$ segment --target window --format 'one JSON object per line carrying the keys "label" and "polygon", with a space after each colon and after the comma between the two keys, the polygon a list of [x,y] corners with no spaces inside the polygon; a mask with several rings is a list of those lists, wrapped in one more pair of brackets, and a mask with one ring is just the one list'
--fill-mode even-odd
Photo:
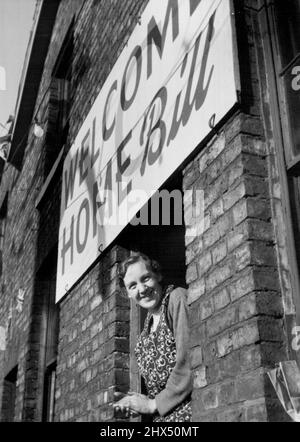
{"label": "window", "polygon": [[2,254],[4,243],[5,231],[6,223],[7,209],[8,195],[7,193],[0,209],[0,277],[1,279],[3,268],[3,254]]}
{"label": "window", "polygon": [[48,422],[54,422],[54,415],[55,393],[56,370],[56,362],[55,362],[48,367],[47,367],[45,375],[44,386],[44,393],[43,416],[43,421]]}
{"label": "window", "polygon": [[57,249],[55,249],[46,260],[39,273],[44,289],[45,302],[44,306],[47,317],[46,322],[45,344],[44,377],[43,411],[42,416],[43,421],[47,421],[52,422],[54,419],[54,400],[55,388],[56,366],[59,326],[59,315],[58,306],[55,302],[56,261],[56,257]]}
{"label": "window", "polygon": [[49,289],[45,295],[46,297],[46,303],[45,308],[48,315],[47,319],[46,330],[45,355],[44,364],[44,379],[43,400],[42,419],[43,421],[52,422],[54,419],[55,391],[56,369],[57,348],[58,338],[58,312],[57,307],[54,302],[55,302],[54,298],[55,290],[53,290],[53,285],[45,283],[44,285],[48,285]]}
{"label": "window", "polygon": [[73,47],[73,30],[71,29],[68,33],[62,46],[61,52],[58,58],[58,61],[53,73],[53,78],[57,88],[58,109],[57,124],[57,132],[59,136],[59,146],[62,147],[66,142],[69,129],[70,96],[70,91],[72,67]]}
{"label": "window", "polygon": [[[274,0],[272,10],[274,14],[275,34],[275,38],[273,44],[275,67],[277,75],[277,82],[279,97],[280,108],[279,108],[287,174],[289,200],[291,212],[292,232],[288,233],[291,273],[295,276],[296,286],[299,282],[300,256],[300,122],[299,118],[300,112],[300,0]],[[300,299],[299,296],[294,299],[296,311],[300,312]]]}
{"label": "window", "polygon": [[[164,285],[174,284],[176,286],[186,287],[185,278],[186,269],[185,264],[185,231],[183,211],[182,177],[179,171],[165,184],[163,189],[160,189],[162,197],[165,191],[171,195],[173,191],[181,193],[180,204],[180,208],[171,198],[163,203],[162,199],[159,200],[159,208],[154,202],[155,196],[149,200],[137,215],[138,219],[144,220],[146,224],[133,225],[129,224],[120,235],[118,239],[118,244],[127,250],[132,252],[137,251],[144,253],[152,258],[157,260],[161,264],[164,278]],[[134,350],[138,337],[143,329],[147,311],[139,307],[131,299],[130,313],[130,390],[140,392],[146,395],[146,388],[143,378],[140,376],[136,360],[134,356]],[[152,422],[152,416],[143,415],[142,417],[131,418],[132,421]],[[182,216],[178,217],[180,210]],[[153,218],[156,222],[151,222]]]}
{"label": "window", "polygon": [[57,157],[63,146],[67,143],[69,131],[69,121],[71,97],[72,62],[73,58],[73,48],[74,44],[73,39],[74,35],[72,23],[63,42],[62,46],[52,73],[52,77],[50,89],[49,101],[47,111],[47,130],[46,147],[45,170],[44,176],[47,176],[51,169]]}
{"label": "window", "polygon": [[286,162],[289,169],[300,161],[300,126],[299,122],[300,106],[300,0],[275,0],[275,16],[277,28],[278,41],[280,57],[279,64],[279,84],[283,92],[282,97],[284,108],[283,120],[284,130],[287,135],[286,143]]}
{"label": "window", "polygon": [[18,368],[17,366],[5,377],[3,386],[2,407],[2,414],[1,418],[2,422],[13,422],[15,417],[15,408],[16,390],[17,378]]}

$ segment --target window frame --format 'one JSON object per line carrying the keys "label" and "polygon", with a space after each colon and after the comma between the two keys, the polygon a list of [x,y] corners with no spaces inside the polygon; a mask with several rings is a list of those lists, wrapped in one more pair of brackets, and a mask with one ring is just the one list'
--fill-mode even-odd
{"label": "window frame", "polygon": [[[278,96],[280,107],[280,113],[282,128],[284,150],[286,166],[287,171],[292,173],[296,170],[300,169],[300,139],[299,142],[299,151],[298,155],[293,152],[294,148],[293,131],[291,127],[289,113],[290,102],[289,102],[286,90],[285,81],[285,75],[294,67],[296,62],[298,61],[300,67],[300,50],[284,65],[283,57],[281,53],[282,49],[282,42],[280,42],[279,28],[280,24],[278,20],[278,13],[276,10],[276,0],[271,5],[271,12],[274,32],[273,34],[274,38],[273,43],[273,52],[275,56],[274,64],[276,72],[276,77],[278,92]],[[300,108],[300,102],[299,104],[299,110]]]}
{"label": "window frame", "polygon": [[56,359],[55,361],[50,362],[45,371],[44,380],[43,408],[42,417],[42,422],[54,422],[55,412],[55,399],[56,377]]}
{"label": "window frame", "polygon": [[[297,158],[293,161],[289,160],[287,149],[291,148],[291,141],[289,132],[286,132],[287,116],[281,79],[279,78],[279,74],[282,70],[280,55],[277,24],[275,14],[274,0],[264,0],[264,6],[260,12],[258,19],[262,37],[262,47],[265,59],[266,78],[269,92],[269,97],[268,108],[263,112],[263,116],[266,121],[267,129],[272,132],[271,140],[273,138],[278,168],[278,174],[281,187],[281,201],[285,225],[286,243],[286,250],[289,268],[291,289],[291,293],[287,293],[287,307],[284,312],[285,328],[287,336],[287,341],[289,358],[297,360],[300,365],[300,351],[295,350],[292,344],[295,338],[294,333],[300,324],[300,278],[299,269],[296,252],[295,233],[293,225],[293,215],[291,205],[291,197],[289,185],[289,178],[299,174],[299,164]],[[278,273],[282,274],[281,266]]]}

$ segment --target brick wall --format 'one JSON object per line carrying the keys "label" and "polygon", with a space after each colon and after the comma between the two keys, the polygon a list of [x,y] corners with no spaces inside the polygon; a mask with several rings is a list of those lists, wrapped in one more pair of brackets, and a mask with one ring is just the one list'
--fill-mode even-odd
{"label": "brick wall", "polygon": [[118,283],[117,271],[119,262],[127,256],[123,249],[115,247],[103,259],[83,280],[70,295],[61,304],[59,344],[58,351],[56,400],[56,420],[63,421],[109,421],[114,420],[112,404],[114,391],[128,391],[129,385],[129,300],[121,294]]}
{"label": "brick wall", "polygon": [[[56,420],[63,421],[73,420],[82,421],[109,421],[115,419],[111,405],[114,390],[129,390],[129,304],[127,299],[120,295],[117,277],[117,265],[126,252],[117,247],[102,256],[99,263],[60,304],[60,328],[58,354],[56,404]],[[105,2],[90,1],[85,3],[78,16],[74,28],[74,54],[72,84],[72,107],[70,119],[70,145],[74,139],[109,73],[137,22],[138,17],[148,1],[129,1],[124,9],[119,7],[119,2],[103,1]],[[59,13],[63,18],[68,8],[67,2],[63,2]],[[54,34],[60,31],[60,24],[58,20]]]}
{"label": "brick wall", "polygon": [[[284,224],[275,221],[284,218],[282,206],[278,168],[272,135],[266,130],[266,119],[262,109],[266,104],[268,94],[260,31],[257,22],[258,6],[255,0],[238,1],[239,8],[236,12],[242,91],[242,106],[184,169],[185,218],[192,217],[196,198],[204,196],[204,220],[197,218],[186,230],[186,281],[189,286],[189,302],[191,309],[191,358],[194,374],[193,421],[221,421],[285,420],[285,416],[266,376],[266,370],[278,361],[288,358],[284,324],[284,305],[292,306],[289,267],[287,263]],[[0,350],[1,387],[0,392],[0,408],[4,377],[18,364],[16,388],[15,420],[40,420],[43,379],[43,349],[40,344],[44,331],[43,288],[37,282],[39,272],[56,246],[58,231],[58,212],[61,183],[57,179],[38,211],[34,203],[44,181],[46,143],[52,139],[37,140],[30,131],[21,174],[8,164],[3,173],[0,196],[9,192],[6,233],[3,248],[3,269],[1,280],[0,327],[8,332]],[[119,389],[126,391],[129,385],[129,301],[121,296],[117,280],[117,265],[127,252],[116,245],[101,256],[93,268],[60,303],[60,323],[57,366],[55,420],[60,421],[108,421],[119,418],[113,416],[111,404],[114,390]],[[118,1],[62,0],[58,13],[35,108],[43,116],[47,112],[52,72],[63,41],[74,17],[74,57],[72,67],[72,97],[68,146],[70,146],[148,1],[126,1],[126,8],[121,9]],[[16,309],[18,288],[25,288],[25,298],[21,312]]]}
{"label": "brick wall", "polygon": [[[286,296],[290,296],[281,285],[280,273],[285,263],[278,252],[278,243],[285,246],[284,231],[276,229],[276,216],[282,213],[282,204],[274,196],[274,175],[278,175],[278,165],[274,160],[274,151],[270,150],[271,139],[265,139],[265,123],[261,103],[266,93],[262,77],[261,58],[259,70],[256,59],[260,48],[258,32],[253,25],[257,13],[254,2],[240,2],[236,11],[240,64],[242,80],[242,106],[184,171],[185,209],[186,216],[193,222],[186,233],[186,243],[187,281],[189,285],[189,302],[191,309],[191,360],[194,374],[193,421],[257,421],[288,420],[276,396],[265,372],[277,362],[288,359],[288,350],[284,325],[284,301]],[[197,197],[204,198],[204,211],[198,219],[192,216]],[[200,222],[203,228],[199,235],[195,228]],[[277,203],[278,213],[274,212],[274,203]],[[277,178],[277,191],[280,186]]]}
{"label": "brick wall", "polygon": [[[41,211],[36,209],[35,202],[44,181],[47,144],[53,142],[50,134],[44,139],[36,139],[30,129],[22,170],[18,171],[8,164],[3,172],[1,183],[1,195],[9,192],[6,235],[3,250],[3,270],[1,280],[0,326],[6,330],[11,311],[12,318],[1,355],[1,379],[17,364],[19,368],[16,393],[15,420],[40,420],[42,415],[43,361],[43,349],[41,345],[44,331],[44,298],[43,291],[37,281],[37,273],[47,257],[56,246],[61,185],[60,180],[55,181],[50,193],[44,200]],[[59,8],[39,90],[34,113],[39,119],[49,114],[49,104],[51,88],[51,76],[64,39],[74,18],[74,58],[72,68],[72,97],[70,123],[70,134],[67,147],[71,144],[112,67],[137,22],[137,17],[146,5],[146,0],[127,2],[127,8],[121,9],[118,2],[102,1],[63,0]],[[81,360],[80,370],[88,359],[90,352],[96,345],[97,338],[105,347],[97,352],[95,358],[105,355],[100,374],[109,371],[111,367],[116,367],[107,383],[102,385],[95,400],[98,404],[106,404],[111,398],[108,388],[117,385],[122,387],[129,372],[123,371],[122,352],[127,352],[128,343],[124,344],[128,326],[127,317],[124,313],[124,299],[112,290],[115,282],[110,282],[103,293],[97,285],[99,265],[87,279],[94,289],[94,296],[84,291],[85,281],[65,299],[61,306],[62,337],[68,327],[74,335],[78,322],[74,324],[72,320],[81,321],[82,310],[78,310],[78,299],[82,295],[86,304],[84,311],[89,311],[89,323],[83,322],[87,328],[85,336],[90,336],[93,342],[79,355],[75,352],[77,360]],[[58,419],[92,419],[92,413],[87,417],[85,407],[79,410],[63,413],[61,407],[71,411],[74,402],[71,395],[69,404],[57,398]],[[93,380],[98,368],[76,380],[76,388],[81,388],[81,382],[89,386],[86,392],[87,397],[95,387]],[[57,391],[65,389],[62,367],[67,363],[61,353],[58,365]],[[24,304],[21,313],[16,310],[18,288],[26,288]],[[101,408],[101,419],[108,420],[109,412]],[[64,349],[65,341],[59,336],[59,347]],[[120,335],[120,339],[113,340],[114,333]],[[103,295],[103,305],[96,307]],[[68,352],[68,361],[75,355]],[[102,319],[104,330],[98,328]],[[119,322],[119,313],[125,323]],[[3,384],[1,380],[1,394]],[[90,403],[86,406],[91,409]],[[94,364],[99,365],[95,359]]]}
{"label": "brick wall", "polygon": [[[268,420],[267,403],[275,399],[264,373],[264,368],[277,361],[285,359],[282,300],[280,294],[270,206],[263,139],[242,133],[242,125],[245,121],[245,115],[238,115],[212,142],[194,162],[186,177],[185,189],[204,190],[206,220],[203,234],[195,238],[187,236],[187,281],[189,285],[189,302],[191,306],[191,356],[195,377],[193,398],[194,420]],[[232,125],[236,126],[236,133],[232,132]],[[241,126],[236,124],[236,118],[241,122]]]}

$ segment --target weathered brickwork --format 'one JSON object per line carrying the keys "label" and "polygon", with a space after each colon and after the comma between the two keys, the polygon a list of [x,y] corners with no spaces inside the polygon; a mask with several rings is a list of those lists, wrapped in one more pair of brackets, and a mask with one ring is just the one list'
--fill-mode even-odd
{"label": "weathered brickwork", "polygon": [[[1,280],[1,296],[0,325],[6,330],[5,351],[1,351],[1,375],[6,374],[18,364],[14,420],[41,420],[43,383],[41,342],[43,333],[44,294],[36,274],[46,258],[57,244],[61,185],[60,179],[54,181],[48,194],[37,210],[35,203],[48,171],[46,151],[54,145],[56,139],[51,120],[56,118],[49,104],[54,100],[52,73],[64,39],[74,18],[74,58],[72,62],[72,91],[70,121],[70,134],[66,148],[70,146],[118,56],[137,22],[138,17],[148,1],[129,2],[125,9],[119,7],[118,2],[106,2],[74,0],[64,0],[60,4],[36,103],[35,114],[41,120],[48,118],[46,138],[37,140],[30,129],[21,173],[8,165],[3,174],[1,184],[1,202],[8,190],[9,196],[5,241],[3,249],[3,268]],[[129,386],[128,363],[128,302],[114,290],[116,278],[106,281],[105,290],[99,287],[99,265],[90,276],[69,295],[60,307],[61,315],[60,321],[59,352],[57,371],[57,420],[109,420],[112,408],[107,405],[111,400],[114,386],[125,389]],[[63,367],[68,368],[75,357],[77,364],[73,381],[69,375],[67,387],[64,381],[65,377]],[[25,288],[25,299],[21,313],[16,310],[18,288]],[[77,344],[76,333],[82,336],[82,342],[78,342],[80,353],[74,350]],[[82,390],[78,401],[78,391],[85,385],[86,401],[83,401]],[[73,395],[59,395],[60,390],[64,392],[68,388],[74,391]],[[86,293],[84,287],[90,284],[92,288]],[[83,368],[86,363],[92,364],[87,371]],[[0,393],[2,398],[3,381],[1,381]],[[90,392],[95,392],[93,399]],[[83,318],[86,311],[89,315]]]}
{"label": "weathered brickwork", "polygon": [[[191,308],[191,361],[194,373],[193,416],[195,421],[256,421],[289,420],[283,412],[267,377],[266,370],[277,362],[289,358],[283,319],[285,297],[290,295],[281,290],[280,273],[285,263],[278,255],[278,241],[285,247],[283,233],[275,229],[274,199],[280,213],[282,207],[278,198],[279,185],[277,180],[277,195],[273,186],[275,170],[270,170],[270,165],[274,160],[274,153],[266,140],[260,102],[261,85],[256,59],[256,47],[258,35],[254,32],[253,17],[256,12],[246,6],[238,23],[246,26],[248,34],[243,30],[243,47],[249,49],[241,54],[242,108],[219,132],[185,170],[184,187],[186,192],[192,192],[193,198],[185,199],[185,212],[191,212],[191,206],[196,203],[197,194],[204,198],[204,211],[201,215],[203,228],[199,236],[186,236],[187,281],[189,285],[189,301]],[[194,218],[194,225],[198,225],[201,220]]]}
{"label": "weathered brickwork", "polygon": [[60,327],[58,354],[56,401],[56,420],[61,421],[109,421],[114,420],[113,409],[111,405],[116,388],[120,391],[127,391],[129,383],[129,302],[119,289],[117,276],[118,262],[127,255],[119,248],[114,248],[89,274],[61,304]]}
{"label": "weathered brickwork", "polygon": [[[194,420],[225,421],[269,420],[271,412],[268,405],[277,404],[272,391],[267,385],[265,370],[271,364],[286,358],[285,336],[283,325],[283,306],[279,283],[269,193],[266,152],[264,148],[264,140],[257,134],[251,136],[240,131],[232,138],[232,126],[236,124],[234,120],[203,151],[192,165],[200,169],[200,175],[196,174],[192,187],[196,196],[199,189],[204,190],[205,206],[204,216],[207,220],[202,234],[187,245],[187,281],[190,285],[189,300],[191,307],[191,355],[195,378],[194,402]],[[265,364],[265,352],[273,357]],[[238,115],[236,119],[243,119],[244,115]],[[216,152],[215,158],[211,152]]]}
{"label": "weathered brickwork", "polygon": [[[276,397],[265,371],[289,356],[283,315],[294,312],[290,270],[288,262],[281,183],[271,124],[266,118],[264,110],[268,105],[268,89],[258,16],[260,2],[253,0],[236,0],[236,16],[241,86],[241,104],[214,133],[206,145],[197,151],[183,172],[184,212],[186,223],[186,279],[191,318],[190,355],[194,376],[193,405],[193,421],[273,421],[288,420]],[[72,73],[70,127],[65,151],[69,149],[146,5],[148,0],[127,0],[125,9],[118,0],[62,0],[59,7],[35,107],[39,119],[47,118],[46,137],[36,139],[30,129],[21,173],[7,163],[0,184],[0,209],[8,191],[2,274],[0,278],[0,407],[3,421],[12,413],[16,421],[38,421],[42,420],[45,346],[45,320],[49,291],[55,281],[55,257],[58,237],[61,184],[61,174],[57,173],[46,194],[36,208],[36,201],[57,153],[55,126],[56,113],[56,90],[52,75],[63,42],[72,24],[74,31],[74,49],[70,67]],[[114,390],[128,391],[130,383],[130,316],[129,301],[121,292],[118,280],[118,264],[129,252],[116,243],[101,255],[95,265],[59,303],[59,329],[57,355],[54,420],[59,421],[110,421],[120,419],[113,415],[112,405]],[[17,367],[15,387],[3,379]],[[24,302],[20,308],[17,299],[20,288],[25,290]],[[15,391],[14,412],[8,408],[13,387]],[[202,200],[204,213],[196,214],[197,198]],[[161,250],[161,257],[169,251]]]}

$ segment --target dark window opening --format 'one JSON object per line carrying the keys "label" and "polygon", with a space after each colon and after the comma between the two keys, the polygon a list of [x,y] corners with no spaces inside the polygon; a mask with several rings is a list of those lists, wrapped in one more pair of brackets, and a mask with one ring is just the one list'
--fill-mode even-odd
{"label": "dark window opening", "polygon": [[300,159],[300,127],[299,123],[300,105],[300,0],[275,0],[275,16],[277,31],[279,51],[280,65],[278,70],[279,78],[279,84],[283,92],[282,99],[284,105],[283,116],[283,121],[286,140],[286,159],[288,168],[293,167]]}
{"label": "dark window opening", "polygon": [[43,398],[42,421],[54,421],[55,389],[55,383],[56,365],[58,345],[59,321],[59,308],[55,301],[56,270],[57,254],[57,249],[55,248],[45,260],[37,275],[40,294],[42,294],[44,299],[43,306],[43,315],[44,319],[43,334],[44,360],[43,368],[44,370],[43,375],[44,383]]}
{"label": "dark window opening", "polygon": [[57,157],[63,146],[67,145],[69,130],[69,122],[71,102],[71,87],[72,73],[74,42],[74,27],[72,23],[64,40],[54,68],[52,73],[52,77],[50,89],[50,94],[48,108],[48,121],[46,147],[45,172],[45,176],[47,176]]}
{"label": "dark window opening", "polygon": [[9,374],[5,377],[3,386],[2,407],[2,414],[1,418],[2,422],[13,422],[15,418],[15,404],[16,400],[17,378],[18,368],[17,366],[12,370],[11,370]]}
{"label": "dark window opening", "polygon": [[[170,194],[174,191],[181,195],[175,204],[171,197],[169,205],[167,198],[160,200],[159,209],[159,213],[155,214],[154,218],[158,225],[151,225],[151,220],[154,208],[159,206],[152,206],[152,201],[151,199],[137,215],[140,220],[143,209],[148,216],[148,225],[134,225],[129,224],[120,235],[116,241],[119,245],[130,251],[139,251],[144,253],[152,258],[157,260],[161,265],[164,278],[163,282],[166,286],[170,284],[177,286],[186,287],[185,278],[186,273],[185,258],[185,234],[182,183],[182,178],[181,173],[176,173],[162,188]],[[146,389],[142,377],[140,378],[138,368],[133,353],[137,338],[142,331],[147,312],[136,306],[132,301],[131,307],[130,342],[130,352],[131,356],[130,365],[130,390],[137,391],[146,394]],[[153,420],[145,415],[141,418],[135,418],[134,421],[141,420],[145,422]],[[168,214],[170,217],[169,225],[165,225],[168,221]],[[180,218],[182,222],[179,223]]]}
{"label": "dark window opening", "polygon": [[[174,190],[179,198],[171,198],[168,202],[168,197],[159,199],[159,213],[153,214],[153,206],[156,213],[156,204],[152,205],[153,198],[145,205],[137,215],[139,219],[143,210],[145,210],[148,216],[148,225],[143,225],[139,224],[135,226],[129,224],[121,234],[117,241],[119,245],[131,251],[140,251],[159,261],[162,266],[164,277],[164,282],[167,286],[169,284],[180,285],[186,288],[185,277],[185,232],[183,203],[182,180],[181,174],[177,173],[171,178],[167,182],[160,191],[161,196],[164,190],[171,196]],[[155,223],[153,226],[153,219]]]}
{"label": "dark window opening", "polygon": [[276,18],[279,25],[278,28],[279,44],[280,48],[283,67],[287,65],[297,56],[297,58],[300,54],[300,0],[275,0],[276,10]]}
{"label": "dark window opening", "polygon": [[5,231],[7,219],[7,213],[8,197],[8,193],[7,193],[0,209],[0,279],[2,274],[3,268],[3,252],[5,236]]}
{"label": "dark window opening", "polygon": [[48,366],[45,373],[44,386],[43,416],[42,419],[45,422],[53,422],[54,420],[55,391],[56,373],[56,361],[54,363]]}
{"label": "dark window opening", "polygon": [[[275,67],[277,74],[277,80],[280,118],[283,141],[288,184],[289,198],[294,244],[290,256],[290,264],[292,274],[299,278],[300,261],[300,123],[299,119],[300,111],[300,0],[274,0],[274,8],[270,9],[274,12],[275,20],[275,34],[273,43]],[[298,297],[294,299],[296,311],[299,311],[299,293]],[[296,262],[294,262],[294,252],[296,256]]]}
{"label": "dark window opening", "polygon": [[288,176],[289,191],[291,204],[292,220],[294,233],[296,254],[298,267],[300,270],[300,175],[296,176]]}
{"label": "dark window opening", "polygon": [[4,169],[4,167],[6,163],[4,160],[0,158],[0,185],[1,183]]}

